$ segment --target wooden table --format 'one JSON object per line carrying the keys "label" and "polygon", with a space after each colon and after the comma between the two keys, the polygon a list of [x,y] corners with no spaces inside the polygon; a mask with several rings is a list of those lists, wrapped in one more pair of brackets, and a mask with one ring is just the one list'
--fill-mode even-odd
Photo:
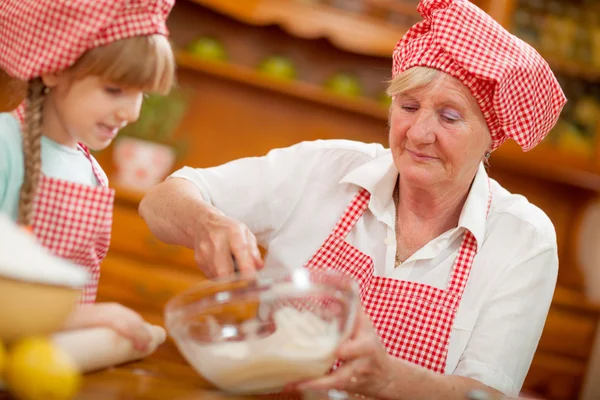
{"label": "wooden table", "polygon": [[[200,377],[187,363],[180,354],[172,341],[168,340],[146,359],[84,375],[82,388],[73,400],[188,400],[275,400],[279,398],[269,396],[259,396],[255,397],[227,395],[214,389],[211,385]],[[331,398],[325,393],[312,393],[303,395],[285,396],[285,400],[327,400]],[[0,390],[0,400],[14,400],[9,394]],[[352,396],[349,398],[354,399],[359,397]]]}
{"label": "wooden table", "polygon": [[[173,400],[203,399],[214,400],[241,400],[250,399],[250,397],[230,396],[217,392],[192,369],[180,355],[174,344],[171,340],[167,340],[155,353],[143,360],[85,375],[82,387],[75,399],[80,400],[128,400],[135,399],[162,400],[166,399]],[[0,391],[0,400],[7,400],[12,399],[7,393]]]}
{"label": "wooden table", "polygon": [[170,399],[174,400],[201,399],[243,399],[243,397],[228,396],[217,392],[191,368],[179,354],[173,342],[169,340],[164,344],[153,354],[144,360],[86,375],[83,386],[76,399],[86,400],[105,399],[119,400],[124,399]]}
{"label": "wooden table", "polygon": [[[146,359],[84,375],[82,387],[73,400],[200,400],[277,400],[271,396],[259,396],[253,397],[228,395],[216,390],[190,367],[180,354],[171,339],[168,340]],[[327,400],[331,398],[325,393],[313,393],[304,395],[286,396],[285,400]],[[0,390],[0,400],[14,400],[9,394]]]}

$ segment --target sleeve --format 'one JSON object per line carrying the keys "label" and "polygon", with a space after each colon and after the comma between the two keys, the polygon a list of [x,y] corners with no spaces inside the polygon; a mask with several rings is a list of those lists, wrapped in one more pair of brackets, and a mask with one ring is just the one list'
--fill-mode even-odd
{"label": "sleeve", "polygon": [[7,113],[0,113],[0,212],[5,213],[16,220],[16,215],[20,188],[22,181],[23,167],[21,137],[20,126],[13,116]]}
{"label": "sleeve", "polygon": [[510,396],[517,397],[527,374],[543,330],[556,285],[558,270],[558,259],[556,242],[540,246],[536,246],[506,269],[500,276],[497,288],[483,306],[465,350],[454,373],[477,380]]}
{"label": "sleeve", "polygon": [[265,156],[242,158],[212,168],[195,168],[185,167],[173,173],[169,178],[184,178],[197,186],[205,200],[219,209],[226,215],[244,222],[256,236],[260,246],[269,242],[283,224],[304,192],[314,185],[318,185],[318,179],[311,179],[319,173],[317,167],[324,156],[317,142],[302,142],[290,147],[271,150]]}
{"label": "sleeve", "polygon": [[0,125],[0,205],[4,203],[4,199],[6,195],[8,186],[9,175],[10,155],[8,151],[8,146],[6,146],[5,141],[3,137],[2,127]]}

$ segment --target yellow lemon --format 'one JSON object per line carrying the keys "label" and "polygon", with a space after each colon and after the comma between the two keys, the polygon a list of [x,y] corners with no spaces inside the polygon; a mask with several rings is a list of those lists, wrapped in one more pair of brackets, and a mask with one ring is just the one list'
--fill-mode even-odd
{"label": "yellow lemon", "polygon": [[5,382],[9,391],[19,400],[67,400],[73,398],[81,385],[81,375],[71,358],[49,339],[45,337],[28,337],[20,340],[13,344],[8,354],[5,371]]}

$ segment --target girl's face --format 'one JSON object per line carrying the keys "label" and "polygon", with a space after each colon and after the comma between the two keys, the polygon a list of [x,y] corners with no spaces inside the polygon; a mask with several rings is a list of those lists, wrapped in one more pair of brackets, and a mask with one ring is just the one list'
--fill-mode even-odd
{"label": "girl's face", "polygon": [[143,90],[123,87],[116,84],[104,81],[100,76],[87,76],[78,80],[71,80],[66,72],[43,77],[44,83],[51,91],[46,95],[44,102],[42,127],[44,135],[61,144],[71,147],[76,147],[79,141],[92,150],[101,150],[109,146],[120,130],[128,124],[134,122],[138,119],[144,95]]}

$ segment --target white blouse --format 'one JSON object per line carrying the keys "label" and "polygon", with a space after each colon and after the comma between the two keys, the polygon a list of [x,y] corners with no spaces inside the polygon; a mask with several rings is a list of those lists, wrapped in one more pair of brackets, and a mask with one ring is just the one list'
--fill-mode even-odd
{"label": "white blouse", "polygon": [[553,225],[545,213],[522,196],[510,193],[491,179],[493,198],[487,220],[488,177],[483,164],[479,168],[456,227],[431,241],[399,266],[394,266],[396,248],[395,231],[395,209],[392,193],[398,173],[394,166],[390,150],[380,145],[341,140],[319,140],[270,151],[266,156],[238,159],[217,167],[203,169],[183,168],[170,176],[190,180],[199,188],[204,198],[227,215],[245,223],[256,236],[259,244],[267,250],[265,265],[301,266],[317,251],[358,191],[365,187],[371,194],[368,208],[347,237],[349,243],[373,258],[376,275],[417,282],[445,289],[466,228],[473,233],[479,247],[452,330],[445,373],[473,378],[510,396],[516,396],[520,391],[542,332],[555,287],[558,270],[557,242]]}

